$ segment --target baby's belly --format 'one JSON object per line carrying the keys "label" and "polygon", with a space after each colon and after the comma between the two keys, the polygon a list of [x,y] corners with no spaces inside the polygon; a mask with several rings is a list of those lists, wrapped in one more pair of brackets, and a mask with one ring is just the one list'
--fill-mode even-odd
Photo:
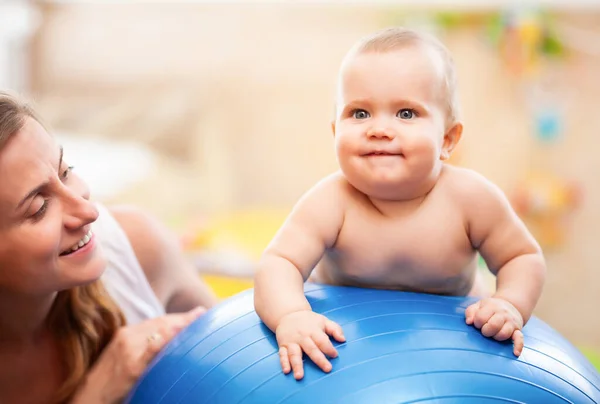
{"label": "baby's belly", "polygon": [[359,257],[341,254],[334,252],[328,252],[319,263],[311,275],[308,281],[326,284],[407,291],[457,296],[465,296],[470,292],[475,278],[477,266],[475,252],[460,256],[448,257],[441,264],[439,258],[435,260],[422,259],[418,262],[413,262],[409,259],[363,260]]}

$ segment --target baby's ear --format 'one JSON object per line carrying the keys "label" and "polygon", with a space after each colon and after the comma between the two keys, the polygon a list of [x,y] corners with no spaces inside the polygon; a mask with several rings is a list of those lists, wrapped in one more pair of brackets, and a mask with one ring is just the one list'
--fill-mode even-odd
{"label": "baby's ear", "polygon": [[462,135],[463,127],[461,123],[457,122],[445,133],[441,152],[440,157],[441,160],[446,160],[450,158],[452,152],[460,140]]}

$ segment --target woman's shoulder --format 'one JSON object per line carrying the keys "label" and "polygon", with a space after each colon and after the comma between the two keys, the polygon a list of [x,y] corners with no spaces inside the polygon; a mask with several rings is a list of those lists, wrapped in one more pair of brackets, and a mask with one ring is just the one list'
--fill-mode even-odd
{"label": "woman's shoulder", "polygon": [[116,205],[105,207],[119,225],[125,234],[133,250],[138,261],[150,283],[154,286],[159,282],[163,266],[164,256],[164,251],[167,245],[174,242],[168,234],[168,229],[149,213],[141,208],[129,205]]}
{"label": "woman's shoulder", "polygon": [[198,305],[209,307],[216,303],[216,298],[200,278],[194,266],[185,256],[180,240],[175,232],[149,212],[134,206],[112,206],[107,208],[125,234],[132,249],[144,273],[156,296],[164,307],[171,311],[186,311]]}
{"label": "woman's shoulder", "polygon": [[98,204],[99,217],[94,226],[96,234],[106,259],[107,267],[102,279],[109,292],[122,308],[128,312],[127,319],[135,322],[164,313],[164,300],[161,294],[161,281],[156,279],[152,271],[152,251],[155,247],[150,239],[151,235],[145,235],[151,232],[149,223],[151,218],[138,208],[121,206],[106,206]]}

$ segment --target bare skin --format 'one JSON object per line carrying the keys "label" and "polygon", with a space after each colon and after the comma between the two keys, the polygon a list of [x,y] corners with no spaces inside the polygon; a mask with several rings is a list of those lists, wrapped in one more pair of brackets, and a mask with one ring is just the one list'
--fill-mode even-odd
{"label": "bare skin", "polygon": [[[470,242],[466,227],[468,219],[465,214],[456,214],[463,210],[465,196],[457,195],[456,187],[465,174],[459,169],[449,166],[445,166],[434,188],[424,199],[394,213],[385,214],[366,197],[355,189],[339,174],[332,176],[329,185],[344,198],[347,207],[344,213],[344,220],[333,248],[325,251],[322,259],[311,274],[310,280],[319,283],[412,291],[460,296],[469,295],[477,277],[476,253]],[[436,254],[431,253],[435,248]]]}
{"label": "bare skin", "polygon": [[[34,119],[28,119],[22,129],[10,139],[0,152],[0,235],[3,242],[0,248],[0,403],[46,403],[63,381],[68,369],[63,369],[57,342],[47,326],[47,317],[58,291],[94,281],[102,275],[106,264],[101,249],[95,244],[78,254],[67,255],[61,254],[88,233],[90,226],[98,217],[98,212],[91,200],[86,184],[71,170],[54,139]],[[118,207],[112,211],[129,238],[138,259],[155,293],[170,314],[121,329],[91,371],[75,402],[96,403],[118,403],[157,351],[181,329],[203,312],[198,306],[211,307],[217,300],[181,254],[176,238],[155,220],[135,209]],[[45,184],[21,205],[20,200],[41,184]],[[148,337],[156,333],[157,338],[147,341]]]}
{"label": "bare skin", "polygon": [[[340,171],[322,180],[303,196],[265,251],[255,278],[255,305],[257,313],[268,327],[276,333],[283,373],[292,371],[296,380],[303,377],[302,350],[326,373],[332,369],[329,359],[338,356],[330,337],[340,342],[345,341],[341,327],[325,317],[313,312],[303,292],[303,283],[308,280],[330,284],[401,290],[459,296],[472,295],[482,298],[466,310],[465,321],[481,330],[483,335],[500,340],[513,339],[515,356],[521,354],[524,342],[521,330],[531,315],[541,293],[545,275],[545,264],[539,246],[513,211],[502,192],[482,176],[468,169],[452,167],[445,163],[462,135],[462,123],[448,124],[443,94],[441,90],[438,59],[427,49],[415,45],[391,51],[356,55],[343,67],[339,86],[338,113],[333,128]],[[476,252],[481,254],[497,280],[496,292],[490,297],[476,274]]]}

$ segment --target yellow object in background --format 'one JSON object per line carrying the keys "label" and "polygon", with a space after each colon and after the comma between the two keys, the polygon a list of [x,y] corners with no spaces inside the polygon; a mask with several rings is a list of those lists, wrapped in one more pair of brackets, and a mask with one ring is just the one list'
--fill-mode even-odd
{"label": "yellow object in background", "polygon": [[202,279],[211,287],[219,299],[225,299],[253,287],[253,276],[254,266],[259,260],[262,253],[287,217],[289,210],[283,209],[256,209],[230,212],[212,216],[206,220],[196,221],[193,228],[189,229],[183,241],[186,252],[193,256],[198,255],[209,256],[203,265],[198,264]]}
{"label": "yellow object in background", "polygon": [[251,278],[241,278],[229,276],[208,274],[203,274],[201,277],[214,292],[219,300],[222,300],[230,297],[243,291],[253,287],[253,282]]}
{"label": "yellow object in background", "polygon": [[185,246],[186,251],[209,250],[215,251],[230,250],[235,250],[247,256],[254,261],[258,261],[263,251],[287,217],[289,210],[281,209],[264,209],[262,210],[250,210],[236,211],[221,215],[216,215],[208,219],[196,228],[190,230],[191,235],[186,237]]}
{"label": "yellow object in background", "polygon": [[569,221],[573,212],[581,205],[583,197],[583,191],[580,185],[574,181],[562,178],[549,172],[531,172],[514,189],[511,196],[511,203],[516,211],[526,224],[543,248],[549,250],[561,247],[568,233]]}

